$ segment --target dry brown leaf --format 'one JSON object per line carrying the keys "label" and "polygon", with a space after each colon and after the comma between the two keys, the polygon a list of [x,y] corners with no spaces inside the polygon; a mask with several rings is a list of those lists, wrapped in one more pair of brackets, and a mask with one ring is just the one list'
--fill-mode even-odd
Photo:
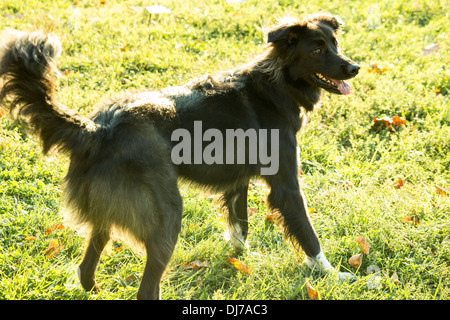
{"label": "dry brown leaf", "polygon": [[44,255],[46,255],[50,258],[52,258],[57,254],[58,254],[63,247],[62,245],[59,245],[59,243],[57,239],[52,239],[49,244],[48,248],[44,251]]}
{"label": "dry brown leaf", "polygon": [[246,273],[250,275],[252,273],[251,269],[244,265],[242,262],[235,258],[230,257],[226,259],[227,262],[232,265],[237,269],[242,272]]}
{"label": "dry brown leaf", "polygon": [[372,63],[367,70],[370,73],[384,73],[389,70],[385,67],[382,67],[376,64],[377,63]]}
{"label": "dry brown leaf", "polygon": [[399,278],[395,270],[391,277],[392,281],[393,279],[394,284],[400,284]]}
{"label": "dry brown leaf", "polygon": [[192,262],[187,264],[184,264],[184,269],[187,270],[191,269],[196,270],[200,268],[204,268],[209,266],[208,262],[204,261],[196,260]]}
{"label": "dry brown leaf", "polygon": [[397,126],[406,125],[406,120],[404,118],[400,117],[397,115],[395,115],[392,119],[392,123]]}
{"label": "dry brown leaf", "polygon": [[415,226],[417,226],[419,223],[419,219],[416,217],[412,217],[406,216],[408,217],[404,217],[403,220],[404,223],[409,223]]}
{"label": "dry brown leaf", "polygon": [[362,250],[362,252],[366,254],[367,255],[369,255],[370,247],[370,246],[367,242],[365,238],[361,236],[358,236],[357,241],[359,244]]}
{"label": "dry brown leaf", "polygon": [[310,299],[314,300],[316,299],[320,299],[320,295],[318,291],[309,283],[309,279],[306,279],[306,286],[308,295]]}
{"label": "dry brown leaf", "polygon": [[62,224],[57,224],[53,225],[48,228],[47,228],[45,232],[48,234],[55,230],[61,230],[65,228]]}
{"label": "dry brown leaf", "polygon": [[396,114],[395,116],[391,118],[386,116],[379,118],[373,116],[373,118],[374,122],[372,126],[372,130],[374,130],[378,132],[384,129],[387,129],[394,133],[397,132],[396,128],[398,129],[402,127],[402,126],[406,126],[406,121],[404,118],[400,117]]}
{"label": "dry brown leaf", "polygon": [[356,269],[360,267],[362,263],[362,258],[363,254],[361,253],[359,254],[357,254],[351,257],[348,261],[349,264]]}
{"label": "dry brown leaf", "polygon": [[132,274],[130,275],[124,279],[124,281],[126,285],[130,285],[134,282],[139,280],[139,279],[138,275],[134,274]]}
{"label": "dry brown leaf", "polygon": [[399,180],[395,182],[394,185],[397,189],[399,189],[403,187],[404,185],[403,180]]}

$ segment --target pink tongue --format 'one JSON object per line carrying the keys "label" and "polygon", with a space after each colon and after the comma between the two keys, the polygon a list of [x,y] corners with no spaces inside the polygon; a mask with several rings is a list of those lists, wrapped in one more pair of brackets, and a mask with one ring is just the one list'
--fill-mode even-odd
{"label": "pink tongue", "polygon": [[350,94],[350,86],[347,82],[340,80],[334,80],[335,84],[339,87],[338,88],[343,95],[347,95]]}

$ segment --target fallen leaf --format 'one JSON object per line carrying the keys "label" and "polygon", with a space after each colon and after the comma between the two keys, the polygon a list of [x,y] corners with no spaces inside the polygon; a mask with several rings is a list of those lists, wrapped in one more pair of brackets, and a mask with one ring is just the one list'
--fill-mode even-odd
{"label": "fallen leaf", "polygon": [[399,180],[394,183],[395,188],[399,189],[403,187],[404,185],[403,180]]}
{"label": "fallen leaf", "polygon": [[257,212],[257,209],[255,208],[249,208],[248,211],[248,217],[250,217]]}
{"label": "fallen leaf", "polygon": [[132,274],[130,275],[124,279],[125,284],[130,285],[134,282],[140,279],[139,278],[136,274]]}
{"label": "fallen leaf", "polygon": [[358,236],[357,241],[359,244],[362,250],[362,252],[366,254],[367,255],[369,255],[370,247],[365,238],[361,236]]}
{"label": "fallen leaf", "polygon": [[5,113],[3,109],[3,108],[0,107],[0,118],[2,118],[3,117]]}
{"label": "fallen leaf", "polygon": [[400,117],[397,115],[395,115],[392,119],[392,123],[397,126],[406,125],[406,120],[404,118]]}
{"label": "fallen leaf", "polygon": [[316,212],[314,208],[308,208],[308,213],[310,216],[315,212]]}
{"label": "fallen leaf", "polygon": [[33,241],[37,239],[35,236],[28,236],[23,240],[29,241]]}
{"label": "fallen leaf", "polygon": [[349,264],[356,269],[360,267],[362,263],[362,258],[363,254],[361,253],[359,254],[357,254],[351,257],[348,261]]}
{"label": "fallen leaf", "polygon": [[369,67],[367,71],[370,73],[384,73],[389,70],[385,67],[382,67],[376,64],[377,63],[372,63]]}
{"label": "fallen leaf", "polygon": [[226,259],[227,262],[232,265],[237,269],[242,272],[246,273],[250,275],[252,273],[251,269],[246,266],[240,261],[235,258],[230,257]]}
{"label": "fallen leaf", "polygon": [[318,291],[309,283],[309,279],[306,279],[306,286],[308,295],[310,299],[314,300],[316,299],[320,299],[320,295]]}
{"label": "fallen leaf", "polygon": [[400,117],[396,114],[395,116],[391,118],[386,116],[379,118],[373,116],[373,120],[374,122],[371,129],[378,132],[384,129],[388,129],[392,132],[397,132],[397,130],[403,126],[406,126],[406,121],[404,118]]}
{"label": "fallen leaf", "polygon": [[59,243],[57,239],[52,239],[49,244],[48,248],[44,251],[44,255],[46,255],[50,258],[52,258],[57,254],[58,254],[63,247],[62,245],[59,245]]}
{"label": "fallen leaf", "polygon": [[380,268],[376,265],[371,265],[366,269],[367,274],[371,274],[367,280],[367,286],[369,290],[378,289],[382,288],[381,287],[381,282],[380,284],[381,279],[381,275]]}
{"label": "fallen leaf", "polygon": [[50,226],[45,232],[48,234],[55,230],[61,230],[65,228],[62,224],[57,224]]}
{"label": "fallen leaf", "polygon": [[392,273],[391,279],[394,283],[395,284],[400,284],[399,278],[395,270],[393,274]]}
{"label": "fallen leaf", "polygon": [[419,223],[419,219],[417,217],[413,217],[407,216],[408,217],[404,217],[403,220],[404,223],[409,223],[415,226],[417,226]]}
{"label": "fallen leaf", "polygon": [[190,263],[184,264],[184,269],[186,270],[191,269],[195,270],[200,268],[204,268],[209,266],[208,262],[204,261],[196,260]]}
{"label": "fallen leaf", "polygon": [[435,188],[439,195],[444,196],[445,196],[449,193],[446,190],[436,185],[434,185]]}
{"label": "fallen leaf", "polygon": [[274,222],[275,223],[279,221],[280,217],[281,216],[277,213],[273,213],[275,214],[270,214],[265,217],[265,220],[270,222]]}

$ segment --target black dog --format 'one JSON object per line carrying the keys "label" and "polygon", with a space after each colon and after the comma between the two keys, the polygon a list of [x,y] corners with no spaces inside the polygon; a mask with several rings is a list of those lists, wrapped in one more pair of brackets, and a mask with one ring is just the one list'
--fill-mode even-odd
{"label": "black dog", "polygon": [[[350,87],[344,80],[357,76],[359,66],[340,53],[336,37],[341,21],[337,17],[327,14],[317,14],[298,20],[286,19],[268,32],[268,44],[265,52],[246,65],[214,77],[209,76],[183,86],[160,90],[125,94],[108,101],[90,118],[81,117],[56,101],[54,80],[55,62],[61,50],[59,41],[53,36],[38,32],[29,33],[15,32],[4,34],[0,55],[0,76],[3,81],[0,94],[0,101],[13,115],[23,117],[42,141],[44,154],[54,146],[69,154],[71,162],[65,181],[65,199],[76,221],[90,228],[90,240],[84,259],[79,268],[80,281],[86,290],[98,290],[95,280],[96,265],[113,228],[123,231],[145,246],[148,257],[137,298],[158,299],[160,278],[170,259],[181,227],[182,201],[177,185],[179,177],[221,192],[229,215],[230,232],[235,244],[245,244],[247,236],[247,189],[251,178],[261,176],[270,188],[268,205],[282,216],[287,235],[305,251],[307,264],[311,267],[316,265],[330,272],[335,271],[323,254],[318,238],[308,217],[306,204],[297,180],[296,134],[301,127],[304,111],[311,111],[320,98],[321,88],[336,94],[349,94]],[[224,141],[219,139],[226,136],[232,128],[235,140],[244,137],[239,147],[233,145],[224,152]],[[201,129],[204,134],[191,145],[187,139],[198,134]],[[256,149],[260,156],[255,158]]]}

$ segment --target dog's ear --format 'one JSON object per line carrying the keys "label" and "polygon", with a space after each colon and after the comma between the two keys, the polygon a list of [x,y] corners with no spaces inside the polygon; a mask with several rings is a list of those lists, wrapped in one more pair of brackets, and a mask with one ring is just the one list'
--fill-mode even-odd
{"label": "dog's ear", "polygon": [[316,18],[319,22],[322,22],[332,27],[335,32],[339,29],[344,25],[344,22],[337,16],[326,13],[321,13],[323,14],[319,14]]}
{"label": "dog's ear", "polygon": [[274,28],[268,32],[268,36],[267,43],[278,43],[283,44],[287,46],[295,45],[298,41],[301,33],[303,29],[301,25],[282,25]]}

